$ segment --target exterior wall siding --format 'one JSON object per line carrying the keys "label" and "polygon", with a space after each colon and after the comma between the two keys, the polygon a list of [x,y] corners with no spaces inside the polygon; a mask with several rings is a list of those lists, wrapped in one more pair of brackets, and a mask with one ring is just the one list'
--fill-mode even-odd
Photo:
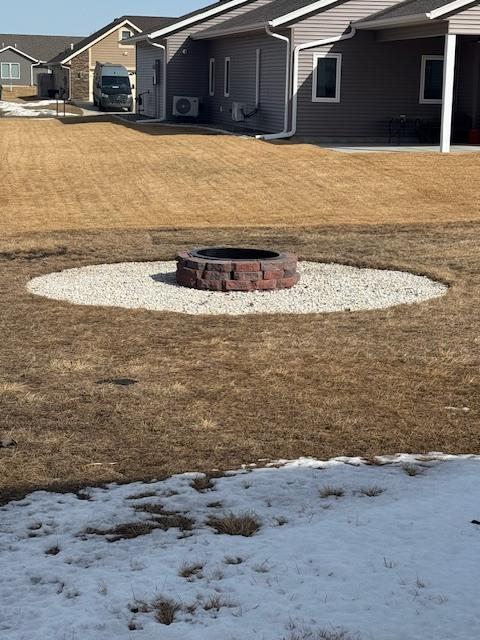
{"label": "exterior wall siding", "polygon": [[167,117],[172,116],[173,99],[176,95],[199,96],[204,107],[201,115],[202,120],[207,117],[208,78],[208,45],[206,41],[192,40],[189,36],[221,23],[226,20],[242,14],[255,8],[269,3],[272,0],[256,0],[256,1],[232,10],[222,15],[214,17],[197,25],[169,37],[167,47]]}
{"label": "exterior wall siding", "polygon": [[38,65],[33,67],[33,84],[36,85],[38,84],[38,76],[41,74],[49,74],[51,73],[48,68],[47,66]]}
{"label": "exterior wall siding", "polygon": [[480,90],[480,53],[479,46],[476,42],[460,40],[457,57],[456,74],[456,96],[455,94],[456,106],[457,120],[461,119],[465,121],[466,127],[479,128],[480,124],[479,102]]}
{"label": "exterior wall siding", "polygon": [[[311,137],[327,141],[349,141],[362,140],[383,141],[388,138],[388,123],[391,118],[404,114],[413,119],[420,118],[435,119],[440,117],[441,105],[419,103],[421,60],[423,54],[443,54],[443,38],[417,36],[418,40],[405,39],[388,42],[379,42],[383,38],[372,31],[360,31],[350,40],[303,51],[300,55],[299,66],[298,111],[297,134],[303,137]],[[294,45],[341,35],[349,31],[350,23],[396,4],[400,0],[349,0],[298,23],[294,28]],[[339,103],[320,103],[312,101],[314,54],[321,52],[342,53],[341,97]],[[405,30],[406,39],[416,35]]]}
{"label": "exterior wall siding", "polygon": [[[304,52],[302,56],[301,77],[298,96],[298,135],[334,141],[366,140],[381,141],[388,138],[388,123],[391,118],[404,115],[413,120],[417,118],[438,119],[441,113],[441,104],[419,104],[421,65],[422,55],[430,54],[439,55],[443,53],[444,38],[428,38],[390,42],[378,42],[373,32],[360,32],[354,38],[325,47]],[[312,102],[313,53],[322,51],[342,54],[341,94],[339,103],[324,103]]]}
{"label": "exterior wall siding", "polygon": [[294,41],[295,45],[311,41],[340,35],[348,30],[350,23],[397,4],[401,0],[346,0],[327,10],[310,17],[296,24],[294,28]]}
{"label": "exterior wall siding", "polygon": [[153,85],[153,80],[155,61],[160,60],[162,72],[163,74],[163,60],[164,52],[160,48],[144,43],[137,44],[137,95],[142,94],[143,106],[140,111],[147,116],[153,118],[159,118],[163,117],[163,89],[164,85],[163,80],[161,85]]}
{"label": "exterior wall siding", "polygon": [[66,95],[68,98],[70,93],[69,82],[69,71],[60,65],[56,65],[51,68],[53,75],[52,84],[52,88],[61,95]]}
{"label": "exterior wall siding", "polygon": [[135,71],[136,67],[135,45],[122,45],[119,40],[122,29],[132,29],[127,26],[118,29],[108,36],[104,38],[90,48],[90,69],[94,70],[97,62],[117,64],[125,66],[130,71]]}
{"label": "exterior wall siding", "polygon": [[480,35],[480,6],[474,6],[449,18],[449,32],[453,34],[476,35]]}
{"label": "exterior wall siding", "polygon": [[20,66],[20,77],[18,80],[2,79],[0,77],[0,83],[7,89],[10,85],[15,86],[31,86],[32,61],[20,55],[14,51],[8,49],[0,54],[0,62],[9,63],[18,63]]}
{"label": "exterior wall siding", "polygon": [[[269,132],[275,132],[283,130],[286,63],[286,43],[260,33],[257,34],[223,38],[210,41],[208,49],[208,60],[213,57],[216,63],[215,84],[215,96],[207,98],[209,122],[221,125],[232,125],[232,102],[246,102],[251,110],[255,108],[256,90],[256,52],[259,48],[261,52],[260,64],[259,103],[258,114],[241,124],[247,127]],[[224,97],[224,57],[230,57],[230,97]]]}

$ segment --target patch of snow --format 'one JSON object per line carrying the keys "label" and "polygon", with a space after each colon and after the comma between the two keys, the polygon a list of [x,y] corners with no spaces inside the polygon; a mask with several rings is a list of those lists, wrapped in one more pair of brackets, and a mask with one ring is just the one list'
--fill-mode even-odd
{"label": "patch of snow", "polygon": [[[197,474],[184,474],[162,481],[87,489],[81,495],[38,492],[0,508],[0,637],[4,640],[132,640],[293,640],[322,640],[322,631],[344,630],[343,640],[472,640],[480,635],[480,526],[471,523],[480,519],[480,459],[432,454],[425,457],[405,456],[379,458],[377,465],[365,465],[361,459],[340,458],[326,462],[306,458],[260,469],[247,468],[214,480],[214,489],[200,493],[190,485]],[[137,538],[108,542],[105,536],[85,533],[88,528],[107,529],[122,523],[151,521],[152,516],[133,507],[148,504],[162,505],[167,511],[180,512],[195,520],[192,532],[159,529]],[[226,513],[254,512],[261,521],[261,529],[251,537],[220,535],[206,524],[209,516]],[[150,604],[161,596],[175,601],[180,606],[171,625],[158,623]],[[201,566],[189,577],[181,577],[178,570],[191,563]],[[329,486],[343,489],[343,497],[320,497]],[[414,476],[405,473],[404,464],[415,465],[421,472]],[[371,487],[383,490],[371,498],[364,494]],[[219,610],[209,608],[209,601],[219,604]]]}
{"label": "patch of snow", "polygon": [[56,116],[56,109],[45,109],[47,108],[40,109],[37,107],[52,106],[52,101],[48,100],[31,102],[16,103],[0,100],[0,111],[4,117],[32,117],[47,116],[52,117]]}
{"label": "patch of snow", "polygon": [[71,269],[38,277],[29,282],[28,288],[32,293],[77,304],[137,308],[192,314],[228,314],[233,315],[263,313],[322,313],[386,308],[400,304],[411,304],[444,295],[449,287],[426,277],[400,271],[358,268],[343,265],[309,262],[300,262],[298,266],[301,276],[301,282],[291,289],[278,291],[231,292],[227,293],[196,290],[178,286],[175,279],[176,261],[163,262],[124,263],[96,265]]}

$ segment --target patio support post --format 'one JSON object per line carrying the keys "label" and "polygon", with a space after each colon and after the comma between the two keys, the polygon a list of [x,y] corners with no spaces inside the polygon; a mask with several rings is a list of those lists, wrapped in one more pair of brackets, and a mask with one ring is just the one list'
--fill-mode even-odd
{"label": "patio support post", "polygon": [[443,92],[440,139],[440,152],[447,153],[450,151],[452,128],[453,98],[454,90],[455,65],[456,49],[456,35],[448,33],[445,37],[444,64],[443,81]]}

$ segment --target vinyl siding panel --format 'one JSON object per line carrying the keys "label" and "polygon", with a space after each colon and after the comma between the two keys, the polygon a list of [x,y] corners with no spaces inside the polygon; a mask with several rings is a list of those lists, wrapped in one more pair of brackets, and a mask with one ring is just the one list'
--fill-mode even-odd
{"label": "vinyl siding panel", "polygon": [[296,24],[294,28],[294,37],[295,45],[311,41],[340,35],[348,30],[350,23],[397,4],[400,0],[348,0],[338,4],[327,10],[310,17]]}
{"label": "vinyl siding panel", "polygon": [[3,84],[6,89],[11,85],[14,86],[31,86],[31,68],[32,62],[14,51],[8,49],[0,54],[0,62],[9,63],[18,63],[20,66],[20,77],[18,80],[0,79],[0,84]]}
{"label": "vinyl siding panel", "polygon": [[480,127],[480,118],[478,100],[480,93],[480,52],[479,45],[475,42],[460,41],[456,70],[457,77],[456,88],[456,104],[457,120],[460,118],[466,121],[466,126],[476,128]]}
{"label": "vinyl siding panel", "polygon": [[[377,42],[373,32],[359,32],[354,38],[325,47],[304,52],[301,59],[301,75],[299,88],[298,135],[334,141],[366,140],[381,141],[388,138],[388,123],[391,118],[405,114],[410,119],[422,118],[435,119],[440,118],[441,104],[419,104],[421,61],[422,55],[430,54],[438,55],[443,53],[444,38],[424,38],[416,40],[404,40],[393,42]],[[312,103],[313,53],[321,50],[342,54],[341,98],[339,103]]]}
{"label": "vinyl siding panel", "polygon": [[135,71],[136,65],[136,61],[135,46],[131,45],[123,45],[119,42],[121,31],[131,28],[127,26],[119,28],[90,48],[90,66],[93,71],[97,62],[119,64],[124,66],[130,71]]}
{"label": "vinyl siding panel", "polygon": [[204,30],[210,27],[262,5],[268,4],[271,0],[257,0],[255,2],[239,7],[222,15],[214,17],[197,25],[169,37],[167,41],[167,63],[168,67],[167,78],[167,114],[169,118],[172,114],[173,97],[178,95],[195,96],[200,98],[202,107],[201,119],[206,119],[208,111],[208,41],[193,41],[189,36]]}
{"label": "vinyl siding panel", "polygon": [[137,46],[137,95],[149,91],[149,94],[143,96],[144,103],[141,111],[149,117],[156,118],[161,118],[163,115],[163,85],[153,85],[153,80],[155,61],[160,60],[163,68],[163,58],[164,54],[162,49],[140,42]]}
{"label": "vinyl siding panel", "polygon": [[474,6],[449,18],[449,32],[453,34],[480,35],[480,6]]}
{"label": "vinyl siding panel", "polygon": [[[275,132],[283,130],[286,63],[286,44],[263,34],[229,37],[210,41],[208,49],[208,60],[213,57],[216,62],[216,71],[215,96],[206,98],[209,122],[221,125],[232,125],[232,102],[246,102],[251,110],[255,107],[256,89],[256,51],[260,48],[260,89],[258,114],[241,124],[247,127],[269,132]],[[230,97],[224,97],[224,57],[230,57]]]}

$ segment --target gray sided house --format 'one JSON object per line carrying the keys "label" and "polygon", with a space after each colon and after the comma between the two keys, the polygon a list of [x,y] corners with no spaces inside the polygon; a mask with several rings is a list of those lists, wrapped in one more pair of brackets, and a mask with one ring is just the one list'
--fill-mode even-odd
{"label": "gray sided house", "polygon": [[71,36],[54,36],[7,34],[0,34],[0,82],[4,87],[37,86],[39,74],[50,73],[46,63],[50,58],[67,47],[72,46],[82,38]]}
{"label": "gray sided house", "polygon": [[451,140],[480,142],[480,0],[319,0],[231,0],[213,4],[182,17],[166,27],[133,38],[137,45],[138,89],[144,95],[144,113],[152,118],[207,123],[213,126],[236,126],[262,132],[266,138],[304,138],[322,142],[381,142],[402,140],[440,143],[441,150],[448,152]]}

